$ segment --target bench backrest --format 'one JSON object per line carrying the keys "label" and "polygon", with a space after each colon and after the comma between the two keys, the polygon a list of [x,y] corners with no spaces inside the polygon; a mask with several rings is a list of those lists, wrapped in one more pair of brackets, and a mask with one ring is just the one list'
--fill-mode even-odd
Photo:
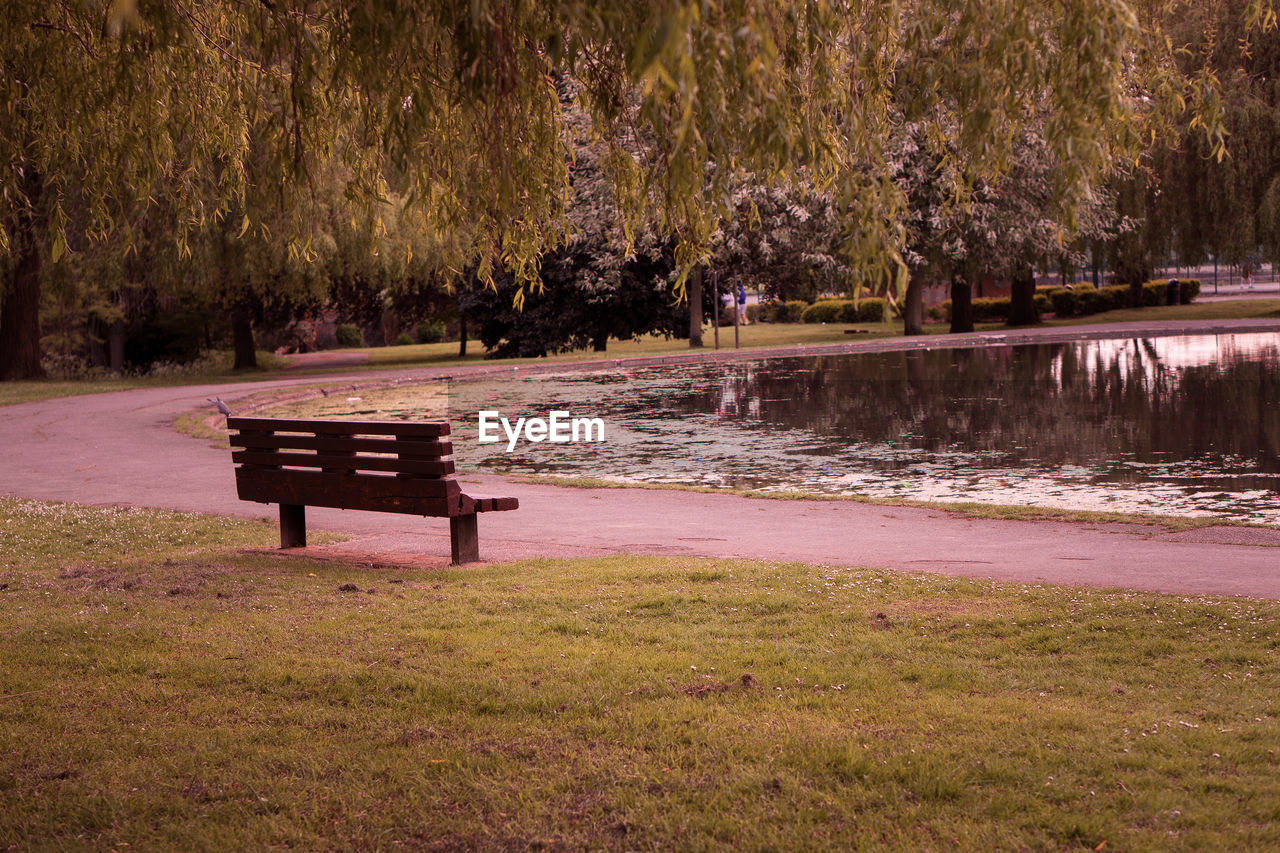
{"label": "bench backrest", "polygon": [[466,512],[451,457],[453,451],[448,422],[424,422],[313,420],[228,417],[239,498],[246,501],[332,507],[437,516],[454,516]]}

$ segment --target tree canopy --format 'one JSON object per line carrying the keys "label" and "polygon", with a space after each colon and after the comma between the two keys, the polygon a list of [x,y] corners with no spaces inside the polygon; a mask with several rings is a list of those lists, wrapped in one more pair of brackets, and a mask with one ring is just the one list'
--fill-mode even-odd
{"label": "tree canopy", "polygon": [[842,248],[855,273],[902,283],[907,204],[892,175],[889,141],[904,121],[921,126],[923,146],[956,177],[948,193],[961,205],[977,183],[1007,173],[1024,130],[1038,121],[1064,223],[1118,163],[1133,159],[1173,123],[1196,124],[1211,148],[1221,143],[1222,125],[1212,68],[1179,66],[1167,25],[1184,7],[1228,7],[1244,28],[1273,22],[1270,0],[1127,3],[1120,0],[678,0],[534,2],[530,0],[258,0],[15,1],[9,4],[0,50],[5,86],[0,144],[5,284],[0,313],[0,374],[7,378],[39,375],[39,288],[49,265],[92,241],[137,251],[137,223],[157,206],[169,213],[179,257],[190,258],[190,235],[226,219],[237,236],[267,227],[306,243],[306,191],[320,171],[339,162],[348,189],[343,198],[372,215],[395,194],[440,238],[434,263],[457,270],[474,265],[483,280],[500,264],[520,282],[536,282],[540,258],[570,233],[571,138],[558,84],[569,76],[580,84],[579,103],[608,153],[603,161],[629,236],[647,222],[673,242],[679,277],[707,258],[719,223],[734,214],[734,188],[746,173],[766,184],[804,167],[819,190],[833,194],[843,222]]}

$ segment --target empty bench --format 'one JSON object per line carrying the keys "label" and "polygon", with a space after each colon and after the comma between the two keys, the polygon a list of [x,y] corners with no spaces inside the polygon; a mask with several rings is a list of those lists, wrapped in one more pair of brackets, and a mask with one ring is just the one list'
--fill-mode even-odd
{"label": "empty bench", "polygon": [[279,504],[282,549],[306,545],[305,506],[316,506],[450,518],[452,563],[479,561],[477,516],[479,512],[517,510],[517,498],[474,498],[464,494],[455,476],[448,422],[347,421],[232,417],[228,418],[238,494],[241,500]]}

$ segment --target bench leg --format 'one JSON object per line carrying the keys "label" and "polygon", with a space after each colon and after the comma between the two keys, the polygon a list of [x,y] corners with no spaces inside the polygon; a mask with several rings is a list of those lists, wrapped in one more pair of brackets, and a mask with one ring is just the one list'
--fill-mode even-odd
{"label": "bench leg", "polygon": [[460,564],[479,561],[477,515],[473,513],[466,515],[450,517],[451,546],[452,564]]}
{"label": "bench leg", "polygon": [[305,505],[280,504],[280,526],[281,548],[306,547],[306,541]]}

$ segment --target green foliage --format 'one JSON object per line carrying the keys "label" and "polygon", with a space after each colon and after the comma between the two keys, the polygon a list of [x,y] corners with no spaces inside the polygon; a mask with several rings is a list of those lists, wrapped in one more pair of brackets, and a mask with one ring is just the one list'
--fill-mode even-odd
{"label": "green foliage", "polygon": [[359,327],[353,324],[342,324],[336,327],[336,334],[337,342],[340,347],[360,347],[364,346],[363,334]]}
{"label": "green foliage", "polygon": [[[1181,42],[1167,32],[1182,4],[1088,0],[1068,10],[1031,0],[1007,0],[996,9],[946,0],[858,5],[750,0],[607,3],[436,2],[395,4],[262,2],[63,4],[17,0],[8,4],[0,51],[7,96],[0,101],[0,188],[7,199],[0,248],[14,263],[5,264],[0,367],[8,377],[38,371],[40,267],[96,245],[127,259],[169,245],[172,282],[189,278],[233,319],[239,353],[254,322],[272,323],[314,305],[338,279],[378,288],[362,267],[364,237],[389,248],[375,257],[413,264],[414,234],[428,234],[430,266],[446,279],[465,269],[486,284],[505,267],[523,298],[550,250],[574,241],[574,138],[590,138],[616,206],[626,258],[648,232],[670,252],[677,293],[687,273],[725,245],[723,224],[746,219],[741,264],[801,270],[800,283],[830,270],[834,285],[905,284],[911,249],[945,247],[961,228],[948,221],[918,241],[922,219],[982,202],[1017,173],[1018,152],[1032,136],[1041,162],[1035,196],[1070,227],[1114,166],[1135,161],[1151,139],[1192,124],[1214,151],[1224,135],[1213,71],[1179,69]],[[944,204],[909,207],[898,142],[908,136],[919,153],[908,158],[923,169],[940,167],[928,194]],[[1203,20],[1270,21],[1270,0],[1202,2]],[[752,220],[781,225],[775,247],[745,245],[769,237]],[[769,197],[742,190],[754,184],[780,189]]]}
{"label": "green foliage", "polygon": [[1181,48],[1176,58],[1185,74],[1212,81],[1218,96],[1213,104],[1216,119],[1230,135],[1227,140],[1229,157],[1216,156],[1210,143],[1192,127],[1179,129],[1174,143],[1153,150],[1138,205],[1146,241],[1154,257],[1167,257],[1172,250],[1186,264],[1198,264],[1212,256],[1225,263],[1243,265],[1258,261],[1258,252],[1271,261],[1280,260],[1280,234],[1275,204],[1280,198],[1280,122],[1275,81],[1280,74],[1280,42],[1272,32],[1261,37],[1249,29],[1254,4],[1235,0],[1227,3],[1189,4],[1170,24],[1170,35]]}
{"label": "green foliage", "polygon": [[1006,298],[976,298],[971,300],[974,322],[1002,322],[1007,321],[1010,311],[1011,299]]}
{"label": "green foliage", "polygon": [[433,322],[422,323],[418,325],[415,331],[415,335],[418,343],[426,344],[439,342],[444,340],[446,332],[445,325],[439,321]]}
{"label": "green foliage", "polygon": [[155,310],[132,320],[126,327],[125,345],[126,365],[145,369],[158,362],[184,364],[197,360],[206,349],[210,331],[210,318],[204,310],[189,309],[170,312]]}
{"label": "green foliage", "polygon": [[810,303],[802,300],[788,300],[781,303],[774,303],[781,305],[778,322],[791,323],[796,323],[801,322],[804,311],[809,307]]}
{"label": "green foliage", "polygon": [[848,300],[820,300],[804,309],[801,315],[801,321],[805,323],[827,323],[846,322],[844,318],[846,309],[852,306],[852,302]]}
{"label": "green foliage", "polygon": [[796,323],[801,322],[804,313],[811,304],[803,300],[791,300],[785,301],[774,300],[764,303],[762,315],[764,323]]}
{"label": "green foliage", "polygon": [[[996,297],[994,298],[976,298],[971,300],[972,318],[975,323],[1007,322],[1011,307],[1011,299],[1007,297]],[[946,300],[938,306],[938,310],[935,315],[939,321],[950,322],[952,306],[951,300]],[[1045,297],[1045,310],[1048,310],[1049,300]]]}
{"label": "green foliage", "polygon": [[[480,337],[490,358],[535,357],[589,347],[604,352],[610,339],[629,339],[648,334],[688,337],[688,310],[673,300],[668,282],[673,270],[671,253],[655,246],[653,251],[621,262],[613,282],[603,281],[587,272],[601,257],[585,249],[576,252],[564,248],[545,259],[542,269],[544,287],[525,293],[512,275],[496,275],[493,288],[473,287],[464,292],[461,301],[468,319],[480,325]],[[704,299],[711,300],[710,289],[704,289]]]}
{"label": "green foliage", "polygon": [[878,297],[865,297],[858,300],[851,301],[844,313],[844,322],[855,323],[876,323],[885,321],[890,316],[886,311],[888,304],[886,299]]}
{"label": "green foliage", "polygon": [[807,175],[799,174],[777,186],[758,180],[756,175],[748,175],[733,184],[733,210],[721,225],[713,245],[713,265],[717,273],[732,281],[750,281],[760,288],[767,299],[814,301],[820,293],[852,291],[852,283],[846,259],[842,256],[840,245],[844,225],[832,193],[818,190]]}
{"label": "green foliage", "polygon": [[842,299],[834,300],[821,300],[803,309],[800,314],[800,321],[806,323],[838,323],[859,324],[883,322],[886,318],[887,300],[877,297],[868,297],[857,300]]}
{"label": "green foliage", "polygon": [[393,345],[400,346],[413,345],[415,342],[412,336],[407,332],[402,332],[393,340]]}
{"label": "green foliage", "polygon": [[[1168,298],[1167,290],[1168,280],[1161,279],[1149,282],[1144,286],[1144,305],[1151,304],[1167,304]],[[1202,284],[1199,279],[1187,278],[1178,278],[1178,298],[1179,304],[1191,304],[1199,296]],[[1148,299],[1154,300],[1149,302]]]}
{"label": "green foliage", "polygon": [[[1112,285],[1098,289],[1087,283],[1075,284],[1072,289],[1056,288],[1047,292],[1054,314],[1060,317],[1073,317],[1086,316],[1131,307],[1131,292],[1128,285]],[[1167,300],[1167,280],[1156,280],[1144,284],[1142,292],[1142,305],[1148,307],[1165,305]],[[1181,304],[1190,304],[1199,293],[1201,282],[1196,279],[1180,279],[1180,292],[1187,294],[1179,300]]]}

